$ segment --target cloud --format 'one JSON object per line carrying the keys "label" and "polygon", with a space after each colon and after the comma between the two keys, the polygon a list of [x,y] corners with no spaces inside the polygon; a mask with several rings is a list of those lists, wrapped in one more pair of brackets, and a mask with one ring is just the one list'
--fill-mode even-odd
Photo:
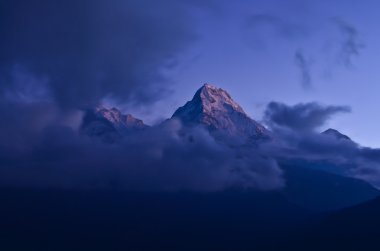
{"label": "cloud", "polygon": [[19,65],[13,65],[9,70],[8,74],[7,79],[0,79],[0,82],[4,84],[0,88],[0,97],[8,100],[17,102],[18,101],[26,103],[32,103],[42,101],[47,101],[51,99],[51,95],[50,90],[48,86],[49,79],[45,76],[38,76],[33,74],[23,67]]}
{"label": "cloud", "polygon": [[[331,75],[336,66],[343,66],[348,70],[354,65],[354,59],[358,57],[365,46],[361,39],[359,31],[354,25],[339,17],[320,20],[316,17],[309,19],[298,19],[295,15],[289,22],[289,17],[282,14],[278,15],[267,13],[249,15],[244,23],[245,35],[248,39],[249,45],[255,49],[260,49],[270,46],[273,48],[278,48],[278,38],[290,43],[287,47],[304,48],[303,52],[299,49],[295,52],[294,57],[295,63],[301,74],[300,82],[303,88],[307,89],[312,86],[312,75],[321,75],[318,71],[322,71],[322,74]],[[320,47],[324,47],[322,52],[315,53]],[[327,37],[334,37],[330,40],[325,41]],[[311,69],[311,62],[315,68]],[[307,58],[304,51],[307,51]]]}
{"label": "cloud", "polygon": [[284,182],[281,170],[274,159],[264,157],[257,153],[249,151],[243,151],[218,142],[204,128],[186,128],[177,121],[173,120],[167,121],[159,126],[153,127],[142,132],[131,133],[116,144],[106,144],[99,140],[85,136],[55,117],[55,109],[50,110],[46,109],[48,103],[31,104],[7,103],[8,110],[0,110],[1,116],[10,116],[12,119],[1,125],[0,136],[3,139],[0,143],[0,182],[2,186],[45,187],[89,189],[115,189],[161,191],[178,191],[182,190],[201,191],[218,191],[230,188],[250,188],[264,190],[278,189],[284,186]]}
{"label": "cloud", "polygon": [[351,140],[338,137],[333,134],[321,134],[320,132],[328,121],[334,116],[340,113],[350,112],[350,108],[346,106],[325,106],[315,102],[307,103],[300,103],[292,106],[276,102],[270,102],[267,107],[264,113],[264,121],[272,130],[274,141],[268,142],[262,146],[262,150],[268,155],[274,158],[278,158],[303,159],[311,161],[328,160],[335,164],[346,162],[354,162],[354,156],[358,154],[359,145]]}
{"label": "cloud", "polygon": [[353,57],[354,58],[360,55],[360,51],[366,46],[360,41],[359,33],[356,27],[351,24],[340,18],[334,18],[333,20],[334,24],[338,27],[340,31],[342,36],[342,40],[340,46],[338,54],[338,62],[343,64],[344,66],[348,67],[352,66]]}
{"label": "cloud", "polygon": [[147,0],[142,2],[130,0],[122,1],[114,0],[108,1],[94,0],[75,1],[41,0],[35,3],[25,0],[0,1],[0,33],[2,37],[2,44],[0,48],[0,79],[3,93],[7,89],[13,89],[14,68],[24,68],[23,73],[28,72],[43,79],[44,84],[60,108],[68,109],[96,105],[105,97],[114,99],[121,103],[151,104],[169,91],[170,80],[164,72],[178,64],[177,58],[197,38],[191,24],[191,16],[188,10],[189,1],[176,1],[172,0],[160,1]]}
{"label": "cloud", "polygon": [[282,172],[275,160],[248,152],[243,153],[224,144],[219,144],[204,129],[184,127],[173,122],[151,128],[143,134],[139,133],[131,135],[117,144],[105,144],[78,134],[78,128],[82,119],[81,108],[93,107],[106,98],[119,103],[134,103],[138,105],[150,105],[167,92],[170,80],[165,73],[176,66],[180,55],[197,38],[192,26],[190,8],[214,8],[215,1],[212,5],[191,1],[157,1],[149,0],[141,2],[129,0],[123,1],[114,0],[106,2],[98,0],[71,1],[40,0],[38,4],[23,0],[0,1],[0,32],[3,38],[0,50],[0,115],[4,120],[0,127],[0,181],[2,185],[45,187],[111,187],[142,190],[189,190],[212,191],[233,187],[254,188],[267,190],[283,187]]}
{"label": "cloud", "polygon": [[282,130],[276,132],[277,142],[273,143],[269,143],[263,147],[262,151],[265,152],[273,158],[277,159],[288,160],[291,164],[294,159],[296,163],[302,160],[305,168],[321,168],[325,171],[330,172],[344,176],[356,178],[365,181],[380,189],[380,149],[364,147],[350,140],[336,138],[330,135],[326,135],[318,133],[308,132],[298,133]]}
{"label": "cloud", "polygon": [[269,103],[265,112],[265,120],[267,124],[271,126],[274,140],[266,142],[260,146],[260,150],[261,154],[278,160],[287,161],[292,164],[297,163],[304,163],[304,167],[323,168],[324,171],[336,173],[345,176],[352,177],[366,181],[380,189],[380,149],[364,147],[349,139],[337,137],[333,134],[321,134],[319,131],[333,115],[343,112],[349,112],[351,108],[344,106],[323,106],[317,103],[298,104],[293,106],[275,102]]}
{"label": "cloud", "polygon": [[305,160],[309,163],[316,163],[323,161],[332,165],[344,175],[359,178],[380,186],[380,180],[372,174],[379,173],[380,150],[361,147],[354,142],[333,137],[332,135],[322,135],[316,132],[330,117],[340,112],[347,112],[349,108],[342,106],[323,106],[316,103],[299,104],[294,106],[273,102],[269,104],[266,113],[266,121],[271,121],[273,139],[254,147],[231,147],[231,142],[219,142],[203,128],[186,128],[179,121],[170,120],[144,131],[132,133],[115,144],[106,144],[99,140],[81,135],[75,126],[82,117],[71,113],[60,114],[59,109],[51,101],[35,102],[31,103],[12,100],[1,100],[0,117],[7,118],[0,126],[0,183],[4,186],[44,187],[90,189],[115,189],[161,191],[219,191],[230,188],[270,190],[283,188],[286,182],[278,161],[298,159]]}
{"label": "cloud", "polygon": [[306,89],[310,89],[312,85],[311,69],[311,65],[310,60],[307,60],[305,56],[301,50],[297,50],[295,54],[295,65],[299,68],[301,76],[301,80],[302,86]]}
{"label": "cloud", "polygon": [[276,102],[270,102],[267,107],[264,113],[264,120],[270,127],[274,128],[284,128],[293,130],[298,131],[314,131],[322,126],[334,115],[338,113],[346,112],[350,112],[350,108],[346,106],[324,106],[314,102],[308,103],[303,103],[297,104],[293,106],[289,106],[285,104]]}
{"label": "cloud", "polygon": [[[129,134],[116,144],[106,144],[101,141],[80,134],[66,123],[72,116],[67,119],[57,119],[57,109],[49,105],[49,101],[30,104],[12,101],[0,106],[9,108],[0,111],[0,115],[10,117],[0,130],[0,137],[6,139],[0,145],[0,180],[3,185],[16,186],[87,188],[112,188],[134,190],[173,191],[185,190],[206,191],[218,191],[230,188],[251,188],[263,190],[281,189],[285,184],[282,171],[277,163],[278,159],[291,158],[305,159],[312,161],[325,160],[338,165],[350,163],[357,167],[374,161],[373,152],[361,150],[355,142],[338,140],[328,135],[321,135],[315,132],[332,116],[340,112],[347,112],[350,108],[342,106],[323,106],[316,103],[300,104],[293,106],[272,102],[268,105],[265,119],[272,126],[275,140],[265,143],[257,148],[231,147],[229,142],[219,142],[203,128],[186,128],[179,121],[170,120],[144,131]],[[358,167],[347,170],[348,175],[366,179]]]}

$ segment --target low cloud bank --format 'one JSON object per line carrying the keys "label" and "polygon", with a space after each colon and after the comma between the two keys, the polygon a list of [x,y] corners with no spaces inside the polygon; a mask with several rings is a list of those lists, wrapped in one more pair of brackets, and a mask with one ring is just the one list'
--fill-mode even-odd
{"label": "low cloud bank", "polygon": [[105,143],[98,139],[83,135],[78,131],[83,115],[79,112],[64,113],[51,101],[28,102],[11,99],[3,99],[0,103],[0,116],[4,119],[0,126],[0,185],[5,186],[76,188],[90,189],[97,188],[157,191],[178,191],[182,190],[203,191],[219,191],[230,188],[250,188],[262,190],[282,189],[286,184],[278,161],[285,159],[301,159],[313,162],[323,161],[337,167],[343,175],[354,177],[365,180],[380,188],[380,150],[362,147],[348,139],[344,139],[328,134],[320,134],[318,130],[336,113],[349,111],[349,107],[325,106],[315,103],[300,104],[292,106],[273,102],[269,104],[265,113],[265,120],[271,130],[271,139],[254,146],[236,147],[236,142],[222,142],[214,137],[203,127],[186,127],[176,120],[169,120],[161,124],[142,131],[130,133],[119,142],[112,144]]}
{"label": "low cloud bank", "polygon": [[58,187],[65,188],[110,188],[140,190],[167,191],[189,190],[202,191],[217,191],[229,188],[253,188],[263,190],[277,189],[283,187],[284,183],[281,170],[274,159],[262,156],[254,151],[243,151],[218,142],[203,128],[185,128],[179,121],[173,120],[141,132],[133,133],[124,137],[122,141],[116,144],[106,144],[99,140],[82,135],[66,121],[73,121],[73,115],[67,115],[67,119],[56,119],[64,115],[58,113],[51,103],[38,103],[25,105],[21,103],[8,102],[1,105],[1,115],[9,118],[2,126],[0,136],[3,140],[0,144],[0,185],[7,186]]}
{"label": "low cloud bank", "polygon": [[333,165],[336,170],[330,170],[334,172],[338,171],[340,174],[364,180],[379,188],[380,188],[380,149],[364,147],[353,141],[344,137],[338,135],[321,133],[322,128],[324,128],[329,120],[336,114],[350,112],[350,107],[344,106],[327,106],[316,103],[302,103],[291,106],[282,103],[272,102],[268,104],[265,113],[264,120],[271,129],[275,140],[266,143],[261,146],[261,151],[275,159],[292,159],[305,160],[310,163],[317,162]]}

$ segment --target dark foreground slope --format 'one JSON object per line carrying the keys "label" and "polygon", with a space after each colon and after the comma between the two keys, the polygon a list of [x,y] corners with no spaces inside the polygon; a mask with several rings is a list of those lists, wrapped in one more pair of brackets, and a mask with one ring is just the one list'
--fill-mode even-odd
{"label": "dark foreground slope", "polygon": [[290,201],[303,207],[316,211],[331,211],[353,206],[373,199],[380,195],[379,190],[376,189],[367,182],[357,179],[331,173],[321,170],[313,169],[308,167],[308,164],[302,163],[291,163],[288,161],[287,163],[283,162],[281,166],[283,169],[286,182],[286,186],[283,191],[286,198]]}
{"label": "dark foreground slope", "polygon": [[234,191],[215,193],[132,193],[109,191],[90,191],[16,190],[2,189],[0,193],[1,202],[0,209],[0,250],[190,250],[270,250],[273,245],[288,238],[288,234],[307,221],[311,215],[308,211],[286,201],[281,195],[274,193],[239,192]]}
{"label": "dark foreground slope", "polygon": [[380,227],[380,198],[360,205],[331,213],[315,214],[291,203],[280,193],[268,193],[249,191],[232,191],[213,193],[138,193],[110,191],[38,190],[0,189],[0,250],[133,250],[273,250],[379,250]]}
{"label": "dark foreground slope", "polygon": [[318,224],[311,226],[309,230],[303,233],[299,233],[292,241],[292,244],[287,246],[287,249],[292,250],[361,250],[365,251],[380,250],[380,197],[365,203],[329,214]]}

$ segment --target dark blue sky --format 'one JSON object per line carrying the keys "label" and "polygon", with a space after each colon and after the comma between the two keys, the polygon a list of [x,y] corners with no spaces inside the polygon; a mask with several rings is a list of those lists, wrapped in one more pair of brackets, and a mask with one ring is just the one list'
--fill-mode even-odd
{"label": "dark blue sky", "polygon": [[[379,73],[376,64],[380,42],[377,24],[379,4],[374,1],[341,1],[255,0],[251,1],[181,0],[65,0],[0,0],[0,117],[4,119],[0,125],[0,139],[1,179],[8,184],[34,185],[53,184],[65,186],[89,184],[98,179],[107,183],[124,183],[123,179],[134,180],[137,187],[156,183],[157,187],[175,184],[192,188],[212,184],[214,189],[227,182],[245,185],[244,177],[248,174],[252,179],[249,185],[282,186],[282,172],[273,159],[290,155],[307,159],[330,159],[339,163],[343,160],[356,167],[347,174],[379,186],[380,139],[377,135],[380,122],[377,115]],[[101,143],[94,144],[80,132],[84,113],[99,105],[114,106],[152,125],[170,117],[178,107],[184,105],[206,81],[227,90],[252,118],[266,124],[280,141],[263,148],[263,156],[270,156],[269,161],[262,162],[261,155],[250,151],[246,161],[238,164],[235,152],[218,145],[207,133],[189,130],[196,135],[196,144],[178,141],[181,125],[177,123],[154,127],[142,136],[129,137],[115,148]],[[342,142],[320,136],[320,132],[329,127],[337,129],[355,141]],[[227,169],[235,164],[243,168],[239,175],[225,175]],[[193,172],[189,180],[187,172],[193,165],[206,172]],[[156,167],[166,167],[167,172],[151,172]],[[217,170],[204,168],[204,164],[217,167]],[[119,168],[129,167],[119,176]],[[110,158],[114,163],[113,168],[108,169]],[[208,181],[210,176],[215,177],[215,183]],[[373,148],[360,148],[355,142],[359,144]]]}
{"label": "dark blue sky", "polygon": [[[174,80],[174,94],[163,101],[161,109],[155,109],[153,116],[160,116],[163,108],[168,116],[179,105],[190,98],[202,82],[210,82],[227,89],[252,117],[260,120],[266,104],[272,100],[293,104],[314,101],[326,104],[351,106],[352,113],[338,116],[331,120],[329,126],[339,129],[364,145],[380,146],[380,138],[375,136],[380,124],[377,113],[380,74],[377,69],[377,57],[380,51],[380,39],[377,27],[379,3],[375,1],[319,1],[275,0],[271,1],[219,1],[213,8],[193,11],[193,25],[199,37],[182,58],[179,68],[171,76]],[[301,70],[296,61],[296,55],[299,51],[308,65],[310,81],[307,87],[303,82]]]}
{"label": "dark blue sky", "polygon": [[[377,59],[380,49],[380,38],[377,26],[379,3],[374,0],[357,1],[351,0],[320,1],[302,0],[202,1],[198,0],[126,1],[51,1],[1,0],[0,5],[0,31],[3,39],[0,51],[0,92],[2,98],[30,103],[49,100],[53,102],[56,109],[70,115],[79,109],[101,103],[114,104],[150,123],[169,117],[177,107],[184,104],[204,82],[209,82],[228,90],[253,118],[260,120],[267,104],[272,101],[282,102],[290,105],[314,101],[329,105],[344,105],[352,107],[352,112],[333,117],[328,126],[335,127],[364,145],[379,147],[380,139],[376,133],[380,125],[377,113],[380,74],[377,68]],[[73,120],[70,116],[64,120]]]}

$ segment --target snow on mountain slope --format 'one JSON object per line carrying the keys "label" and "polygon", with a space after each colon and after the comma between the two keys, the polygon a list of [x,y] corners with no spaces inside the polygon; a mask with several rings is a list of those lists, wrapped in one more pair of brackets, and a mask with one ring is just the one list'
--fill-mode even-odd
{"label": "snow on mountain slope", "polygon": [[230,136],[235,136],[247,138],[260,138],[268,136],[268,132],[265,127],[249,117],[244,111],[239,104],[237,104],[225,90],[216,87],[209,84],[205,84],[196,92],[192,100],[187,102],[185,105],[177,109],[171,118],[178,119],[186,125],[203,125],[212,132],[223,132]]}
{"label": "snow on mountain slope", "polygon": [[144,124],[142,120],[133,117],[132,115],[128,114],[122,114],[118,109],[114,108],[109,109],[103,108],[96,108],[96,113],[100,118],[104,118],[111,122],[116,129],[121,130],[139,130],[147,128],[148,126]]}
{"label": "snow on mountain slope", "polygon": [[85,134],[89,136],[101,137],[104,141],[108,142],[112,142],[116,141],[123,136],[123,134],[136,131],[140,131],[148,128],[149,126],[145,125],[142,120],[134,118],[131,114],[122,114],[118,109],[114,108],[108,109],[101,107],[98,108],[86,110],[81,127],[81,131]]}

